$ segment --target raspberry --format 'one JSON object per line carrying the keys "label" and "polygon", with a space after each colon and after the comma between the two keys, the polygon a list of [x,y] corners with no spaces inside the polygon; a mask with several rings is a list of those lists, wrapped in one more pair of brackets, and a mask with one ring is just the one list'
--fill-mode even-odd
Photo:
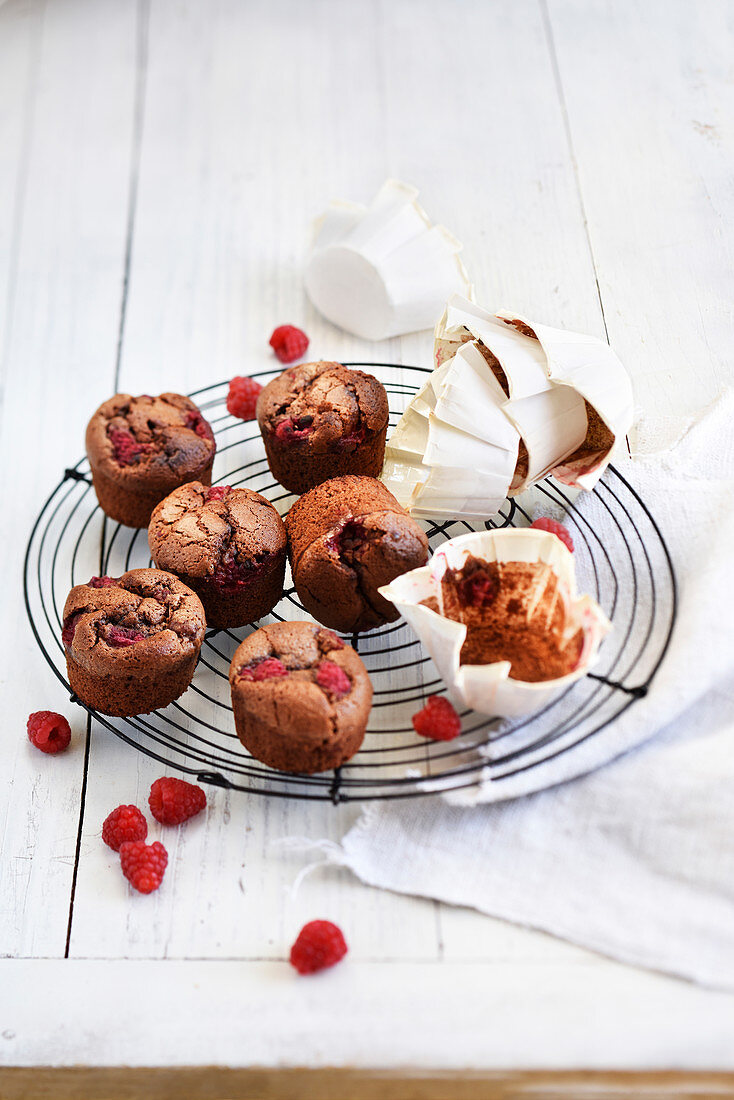
{"label": "raspberry", "polygon": [[310,434],[313,429],[313,417],[309,415],[297,418],[286,417],[277,424],[275,431],[275,435],[277,439],[284,443],[288,443],[305,438]]}
{"label": "raspberry", "polygon": [[118,464],[123,466],[133,464],[140,456],[150,450],[150,445],[138,443],[130,431],[118,428],[110,428],[107,433],[113,447],[114,457]]}
{"label": "raspberry", "polygon": [[353,446],[355,447],[362,443],[365,439],[368,431],[364,425],[360,425],[347,435],[341,437],[338,442],[340,447],[344,448]]}
{"label": "raspberry", "polygon": [[29,739],[34,746],[46,754],[55,754],[65,750],[71,742],[71,731],[69,723],[65,717],[55,712],[45,711],[31,713],[27,722],[27,730]]}
{"label": "raspberry", "polygon": [[212,440],[214,439],[213,431],[210,425],[200,412],[191,410],[187,413],[185,426],[193,431],[202,438]]}
{"label": "raspberry", "polygon": [[291,949],[290,962],[300,974],[310,974],[334,965],[342,959],[348,950],[346,942],[340,928],[330,921],[315,920],[304,925]]}
{"label": "raspberry", "polygon": [[419,735],[436,740],[449,741],[457,737],[461,731],[461,724],[460,719],[454,708],[446,697],[434,695],[429,697],[423,709],[412,716],[413,727]]}
{"label": "raspberry", "polygon": [[284,664],[277,658],[267,657],[269,658],[257,659],[241,669],[239,675],[240,679],[258,682],[281,677],[288,675],[288,670]]}
{"label": "raspberry", "polygon": [[309,345],[309,339],[303,331],[291,325],[283,325],[276,328],[272,334],[269,342],[280,362],[289,363],[301,358],[305,353]]}
{"label": "raspberry", "polygon": [[569,551],[574,552],[574,544],[571,536],[567,528],[559,522],[549,517],[542,517],[533,521],[530,526],[534,529],[546,531],[555,534],[565,544]]}
{"label": "raspberry", "polygon": [[474,568],[465,567],[462,574],[462,578],[458,584],[459,597],[464,606],[481,607],[490,605],[497,596],[499,589],[499,582],[496,576],[490,574],[482,564],[478,562]]}
{"label": "raspberry", "polygon": [[245,421],[250,421],[254,419],[256,414],[256,406],[258,395],[263,389],[262,385],[250,377],[236,376],[230,382],[226,405],[228,413]]}
{"label": "raspberry", "polygon": [[384,531],[377,529],[369,529],[363,524],[354,518],[343,521],[335,527],[326,541],[327,548],[338,554],[342,558],[346,558],[349,563],[356,551],[360,550],[367,543],[379,542],[384,536]]}
{"label": "raspberry", "polygon": [[178,825],[201,812],[207,805],[206,795],[202,788],[177,778],[163,777],[158,779],[152,784],[149,797],[149,804],[152,815],[157,821],[167,825]]}
{"label": "raspberry", "polygon": [[124,841],[120,847],[120,862],[123,875],[137,891],[147,894],[157,889],[161,884],[168,860],[168,855],[164,846],[159,841],[147,846],[143,840]]}
{"label": "raspberry", "polygon": [[231,493],[232,487],[227,485],[223,486],[218,486],[208,487],[205,502],[208,503],[213,500],[222,500]]}
{"label": "raspberry", "polygon": [[267,551],[257,554],[253,560],[237,561],[234,552],[231,548],[219,561],[211,578],[212,582],[224,591],[235,592],[250,582],[264,564],[271,558],[271,554]]}
{"label": "raspberry", "polygon": [[117,579],[106,575],[102,576],[96,576],[91,578],[87,583],[89,587],[96,588],[103,588],[115,586],[117,583]]}
{"label": "raspberry", "polygon": [[338,699],[348,694],[352,689],[351,680],[341,667],[329,660],[323,660],[320,665],[316,677],[316,681],[321,688]]}
{"label": "raspberry", "polygon": [[133,629],[119,626],[112,624],[107,624],[100,633],[109,646],[115,648],[128,647],[143,639],[144,635],[140,632]]}
{"label": "raspberry", "polygon": [[71,615],[64,621],[62,629],[62,642],[65,648],[70,648],[74,638],[75,631],[79,621],[83,617],[83,612],[76,612]]}
{"label": "raspberry", "polygon": [[135,805],[121,805],[112,811],[105,820],[102,827],[102,840],[115,851],[119,851],[122,844],[126,842],[141,841],[146,838],[148,830],[147,822],[141,811]]}

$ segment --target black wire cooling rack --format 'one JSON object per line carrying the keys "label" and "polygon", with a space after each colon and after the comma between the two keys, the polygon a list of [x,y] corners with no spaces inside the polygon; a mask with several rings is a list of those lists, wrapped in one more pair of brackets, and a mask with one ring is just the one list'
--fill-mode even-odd
{"label": "black wire cooling rack", "polygon": [[[401,620],[352,640],[367,666],[374,688],[374,703],[365,743],[357,755],[337,771],[311,776],[276,772],[250,757],[236,737],[229,696],[228,669],[234,649],[252,628],[208,632],[192,685],[176,703],[150,715],[118,720],[90,711],[100,724],[140,751],[207,784],[274,796],[338,801],[401,798],[474,786],[480,777],[500,782],[574,749],[613,722],[645,695],[669,645],[676,612],[676,580],[667,548],[654,519],[640,497],[618,471],[611,467],[594,492],[578,499],[549,479],[518,499],[509,499],[487,528],[527,525],[536,514],[555,514],[572,530],[579,590],[593,594],[613,623],[594,670],[533,716],[517,721],[493,720],[470,711],[462,715],[462,735],[450,743],[428,741],[415,735],[410,719],[428,695],[444,691],[432,662],[407,624]],[[114,575],[150,564],[146,533],[107,521],[97,504],[85,458],[67,470],[43,506],[30,535],[24,565],[25,600],[31,627],[45,658],[68,690],[61,637],[61,613],[69,587],[98,574]],[[270,475],[256,422],[244,423],[226,412],[227,383],[218,383],[192,393],[217,433],[216,482],[247,486],[264,495],[284,514],[294,499]],[[369,363],[346,364],[368,369],[383,381],[389,396],[392,427],[428,372],[427,368]],[[433,550],[443,541],[483,526],[460,520],[423,524]],[[306,618],[287,573],[284,595],[266,621]],[[263,383],[279,371],[273,369],[255,376]]]}

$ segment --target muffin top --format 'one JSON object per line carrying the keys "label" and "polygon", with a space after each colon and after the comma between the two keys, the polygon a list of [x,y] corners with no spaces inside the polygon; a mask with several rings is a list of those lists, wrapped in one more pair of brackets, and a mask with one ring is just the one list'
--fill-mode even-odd
{"label": "muffin top", "polygon": [[287,516],[286,526],[293,579],[305,608],[320,621],[344,632],[365,630],[399,617],[396,608],[380,594],[379,589],[407,571],[425,564],[428,556],[428,540],[416,521],[410,517],[381,482],[368,476],[344,475],[316,486],[297,500]]}
{"label": "muffin top", "polygon": [[[325,552],[336,560],[353,558],[355,554],[372,558],[378,542],[382,544],[381,549],[399,562],[402,554],[408,554],[412,561],[417,552],[421,565],[427,559],[428,541],[418,524],[408,515],[390,491],[377,479],[359,475],[344,475],[322,483],[299,498],[291,508],[286,520],[292,567],[296,570],[304,554],[317,540],[321,541]],[[399,568],[393,577],[405,569]],[[380,579],[379,584],[388,583]]]}
{"label": "muffin top", "polygon": [[199,598],[176,577],[159,569],[134,569],[118,577],[93,577],[88,583],[73,587],[64,604],[62,640],[69,655],[90,672],[125,675],[140,672],[150,676],[157,669],[164,669],[197,651],[202,643],[206,626],[203,606]]}
{"label": "muffin top", "polygon": [[264,564],[275,554],[285,550],[286,540],[285,527],[277,511],[269,501],[250,489],[225,486],[207,487],[196,481],[178,487],[155,507],[148,530],[151,555],[159,567],[192,577],[211,578],[225,588],[247,580],[260,565]]}
{"label": "muffin top", "polygon": [[370,708],[373,689],[365,667],[355,650],[330,631],[309,622],[279,622],[264,626],[247,637],[236,650],[231,663],[229,676],[233,697],[245,703],[250,714],[277,730],[294,725],[303,736],[334,736],[336,723],[348,720]]}
{"label": "muffin top", "polygon": [[305,442],[316,453],[332,450],[336,446],[354,450],[370,433],[382,431],[387,425],[389,409],[385,389],[376,378],[361,371],[349,369],[338,362],[319,361],[289,368],[269,383],[258,396],[257,417],[260,428],[283,444]]}
{"label": "muffin top", "polygon": [[92,465],[101,468],[107,476],[131,488],[142,483],[150,490],[172,488],[201,471],[213,458],[217,446],[211,427],[195,404],[188,397],[173,393],[164,393],[159,396],[118,394],[105,401],[92,416],[86,429],[86,450]]}

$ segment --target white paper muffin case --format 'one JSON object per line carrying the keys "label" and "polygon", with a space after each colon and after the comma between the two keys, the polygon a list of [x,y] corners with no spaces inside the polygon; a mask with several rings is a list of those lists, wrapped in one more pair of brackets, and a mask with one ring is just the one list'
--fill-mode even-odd
{"label": "white paper muffin case", "polygon": [[[521,717],[539,709],[564,689],[585,675],[595,664],[601,642],[611,628],[611,624],[597,603],[589,595],[577,596],[573,556],[556,535],[536,529],[510,529],[472,533],[445,542],[426,566],[402,575],[380,590],[381,594],[395,604],[417,634],[430,655],[454,702],[490,716],[501,717]],[[485,665],[460,665],[460,655],[467,631],[466,625],[447,618],[423,605],[422,601],[432,597],[441,602],[440,580],[446,568],[459,568],[470,554],[489,562],[546,562],[555,572],[567,609],[567,629],[569,637],[583,628],[584,641],[578,666],[566,676],[542,682],[525,682],[509,678],[510,663],[506,661]]]}
{"label": "white paper muffin case", "polygon": [[331,322],[363,339],[378,340],[432,327],[447,297],[456,292],[471,293],[470,283],[458,255],[462,246],[444,227],[434,225],[416,201],[418,190],[396,180],[387,180],[369,207],[340,201],[331,204],[318,224],[316,238],[306,267],[305,286],[312,303]]}

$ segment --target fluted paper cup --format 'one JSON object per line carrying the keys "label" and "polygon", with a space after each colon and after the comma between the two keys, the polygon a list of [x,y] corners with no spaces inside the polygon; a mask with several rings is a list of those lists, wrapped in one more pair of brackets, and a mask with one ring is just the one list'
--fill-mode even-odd
{"label": "fluted paper cup", "polygon": [[[391,584],[380,589],[381,594],[400,610],[430,654],[455,703],[494,717],[520,717],[541,708],[564,689],[584,676],[595,664],[601,642],[612,626],[598,604],[589,596],[577,596],[572,554],[554,534],[533,529],[470,533],[444,543],[426,566],[398,577]],[[423,603],[433,598],[441,608],[441,579],[446,568],[459,569],[470,554],[488,562],[545,562],[555,572],[567,613],[567,630],[569,638],[582,628],[584,641],[578,664],[572,672],[562,677],[540,682],[527,682],[510,678],[510,662],[504,661],[483,665],[460,665],[460,656],[467,630],[466,625],[447,618]]]}
{"label": "fluted paper cup", "polygon": [[398,181],[388,180],[371,204],[360,213],[355,204],[332,204],[325,216],[306,267],[305,280],[307,293],[315,306],[331,322],[362,338],[377,340],[432,327],[446,297],[457,291],[470,292],[470,284],[458,254],[462,246],[446,229],[433,224],[416,201],[418,190]]}
{"label": "fluted paper cup", "polygon": [[[607,432],[600,432],[600,425],[589,422],[588,437],[583,440],[586,451],[576,459],[566,456],[568,461],[558,464],[552,471],[554,477],[567,484],[590,491],[596,484],[614,455],[621,447],[633,423],[634,403],[631,380],[619,358],[607,343],[594,337],[544,326],[513,312],[501,311],[496,316],[517,332],[518,325],[534,334],[546,357],[548,376],[557,385],[567,387],[584,399],[599,417]],[[593,445],[596,437],[599,441],[598,446]]]}

